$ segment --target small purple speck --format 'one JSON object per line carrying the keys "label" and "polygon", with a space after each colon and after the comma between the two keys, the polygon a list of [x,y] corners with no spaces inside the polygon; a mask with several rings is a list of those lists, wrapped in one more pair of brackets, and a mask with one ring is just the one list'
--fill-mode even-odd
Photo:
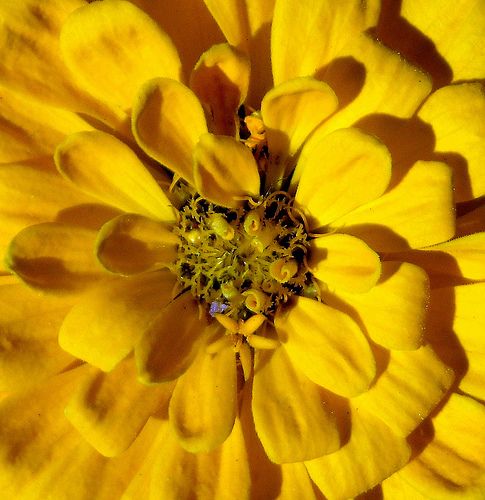
{"label": "small purple speck", "polygon": [[219,313],[223,313],[228,307],[228,305],[226,304],[215,301],[213,301],[210,306],[209,312],[211,316],[215,316],[215,314]]}

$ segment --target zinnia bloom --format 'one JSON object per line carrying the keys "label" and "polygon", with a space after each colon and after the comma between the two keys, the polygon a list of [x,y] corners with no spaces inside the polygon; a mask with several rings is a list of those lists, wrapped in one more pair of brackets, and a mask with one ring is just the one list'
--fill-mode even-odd
{"label": "zinnia bloom", "polygon": [[152,498],[349,498],[361,495],[389,498],[481,498],[485,493],[484,325],[485,263],[485,139],[485,7],[482,2],[317,0],[233,1],[24,0],[0,3],[0,162],[0,243],[6,259],[0,277],[0,487],[10,498]]}

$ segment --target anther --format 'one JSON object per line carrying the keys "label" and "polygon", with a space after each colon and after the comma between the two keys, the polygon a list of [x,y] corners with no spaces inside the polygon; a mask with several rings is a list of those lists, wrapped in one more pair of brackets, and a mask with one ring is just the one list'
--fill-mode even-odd
{"label": "anther", "polygon": [[283,259],[279,259],[271,264],[269,268],[269,273],[277,282],[284,283],[290,280],[298,271],[298,263],[293,259],[287,260]]}
{"label": "anther", "polygon": [[235,232],[234,228],[227,221],[223,216],[218,214],[215,214],[210,217],[209,221],[209,225],[214,232],[219,236],[225,240],[231,240],[234,238]]}

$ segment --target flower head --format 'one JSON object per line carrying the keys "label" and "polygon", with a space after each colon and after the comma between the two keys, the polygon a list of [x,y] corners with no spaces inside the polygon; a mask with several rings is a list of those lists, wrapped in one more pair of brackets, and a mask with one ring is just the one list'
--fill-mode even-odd
{"label": "flower head", "polygon": [[[3,163],[0,167],[0,210],[5,266],[0,282],[3,317],[0,323],[0,388],[6,393],[0,404],[0,485],[22,497],[131,498],[275,498],[284,496],[350,498],[373,489],[387,497],[442,497],[456,491],[478,496],[485,486],[483,382],[481,367],[484,278],[483,170],[480,165],[484,132],[483,53],[469,41],[485,39],[485,11],[475,2],[463,1],[464,18],[446,2],[431,2],[428,13],[417,1],[405,0],[399,8],[387,2],[277,1],[236,7],[228,2],[187,0],[172,8],[143,0],[25,1],[0,7],[4,21],[0,68]],[[444,42],[448,23],[424,23],[425,17],[441,15],[455,27],[456,47]]]}

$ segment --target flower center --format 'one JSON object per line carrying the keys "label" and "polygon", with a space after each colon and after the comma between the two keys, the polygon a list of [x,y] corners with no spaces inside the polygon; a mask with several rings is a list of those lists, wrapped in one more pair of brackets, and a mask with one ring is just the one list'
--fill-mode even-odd
{"label": "flower center", "polygon": [[215,205],[200,197],[190,197],[179,210],[180,220],[174,230],[180,241],[175,271],[184,290],[189,290],[199,301],[207,306],[211,315],[222,313],[236,320],[246,320],[255,314],[261,314],[271,319],[280,305],[285,303],[291,295],[315,296],[317,290],[306,264],[306,257],[309,247],[309,238],[299,211],[293,205],[293,200],[287,193],[280,191],[255,200],[249,200],[236,210]]}

